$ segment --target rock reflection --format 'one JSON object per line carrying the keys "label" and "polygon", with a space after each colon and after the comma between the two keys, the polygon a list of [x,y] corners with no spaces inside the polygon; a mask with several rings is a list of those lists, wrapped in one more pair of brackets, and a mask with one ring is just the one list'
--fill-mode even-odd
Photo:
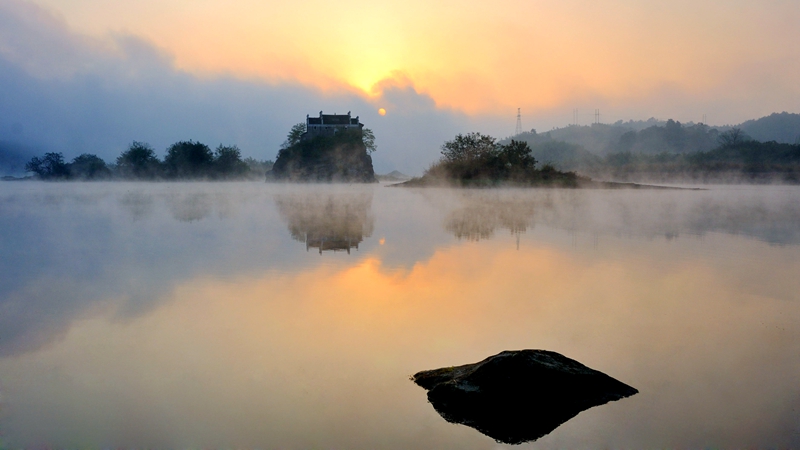
{"label": "rock reflection", "polygon": [[374,218],[371,211],[372,191],[354,193],[344,192],[306,194],[300,193],[280,195],[275,196],[275,202],[281,215],[286,222],[293,239],[305,243],[307,251],[312,248],[317,249],[321,255],[323,251],[345,251],[349,254],[352,248],[357,249],[365,237],[371,236],[374,226]]}

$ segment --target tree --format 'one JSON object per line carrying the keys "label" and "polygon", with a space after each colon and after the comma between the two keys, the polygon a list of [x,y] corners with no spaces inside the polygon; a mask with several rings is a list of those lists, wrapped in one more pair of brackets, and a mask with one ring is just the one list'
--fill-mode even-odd
{"label": "tree", "polygon": [[739,128],[733,128],[729,130],[719,134],[718,139],[719,144],[724,147],[734,146],[750,140],[752,139],[741,129]]}
{"label": "tree", "polygon": [[137,141],[133,141],[128,150],[122,153],[117,159],[117,169],[120,175],[126,178],[138,178],[151,179],[156,177],[160,173],[161,165],[153,149],[149,144]]}
{"label": "tree", "polygon": [[244,158],[244,162],[248,167],[251,177],[262,178],[264,177],[267,171],[271,170],[274,164],[273,160],[263,160],[259,161],[252,157]]}
{"label": "tree", "polygon": [[293,126],[287,136],[287,138],[281,146],[281,150],[290,147],[299,143],[302,136],[306,131],[306,123],[298,123]]}
{"label": "tree", "polygon": [[493,155],[497,150],[494,137],[473,132],[466,135],[458,134],[454,140],[445,142],[441,148],[441,153],[445,162],[472,162]]}
{"label": "tree", "polygon": [[42,179],[66,178],[69,175],[67,163],[66,165],[62,153],[54,153],[46,153],[43,158],[33,157],[25,166],[26,171],[35,173]]}
{"label": "tree", "polygon": [[236,146],[224,146],[221,144],[216,148],[213,162],[216,175],[222,178],[231,178],[243,176],[249,169],[248,165],[241,158],[241,150]]}
{"label": "tree", "polygon": [[377,150],[377,146],[375,143],[375,136],[371,129],[366,128],[362,128],[362,139],[365,146],[369,155]]}
{"label": "tree", "polygon": [[173,144],[168,148],[164,162],[169,176],[176,178],[201,178],[210,176],[213,162],[214,156],[210,148],[206,145],[199,142],[190,141],[177,142]]}
{"label": "tree", "polygon": [[85,180],[98,179],[105,179],[111,177],[111,172],[104,161],[96,155],[84,153],[74,159],[68,166],[69,176],[72,178],[76,178]]}
{"label": "tree", "polygon": [[499,156],[504,166],[511,169],[520,169],[524,170],[529,169],[533,169],[536,163],[535,159],[532,155],[532,151],[527,142],[512,140],[509,144],[499,146]]}

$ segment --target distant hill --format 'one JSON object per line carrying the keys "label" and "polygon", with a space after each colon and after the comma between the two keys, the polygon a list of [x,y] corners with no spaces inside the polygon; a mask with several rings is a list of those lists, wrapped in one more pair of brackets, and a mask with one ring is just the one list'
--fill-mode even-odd
{"label": "distant hill", "polygon": [[584,170],[602,164],[602,158],[621,153],[656,155],[661,154],[685,154],[710,151],[719,146],[718,136],[734,127],[741,128],[749,136],[759,142],[800,143],[800,114],[782,112],[733,126],[729,125],[714,127],[699,123],[682,123],[672,120],[662,121],[652,118],[646,121],[619,121],[613,124],[596,124],[581,126],[573,125],[540,133],[532,130],[501,141],[506,144],[512,139],[527,142],[533,150],[534,157],[540,162],[551,163],[561,170]]}
{"label": "distant hill", "polygon": [[[596,177],[627,180],[639,179],[643,176],[665,180],[676,178],[712,181],[729,177],[733,180],[752,182],[774,181],[796,183],[800,177],[800,163],[797,152],[800,147],[800,114],[783,112],[733,125],[713,127],[699,123],[683,124],[674,120],[660,121],[655,119],[582,126],[568,126],[539,134],[532,130],[501,141],[505,145],[513,139],[528,143],[539,165],[551,164],[558,170],[574,171]],[[752,141],[733,147],[723,140],[734,128],[740,128]]]}
{"label": "distant hill", "polygon": [[543,138],[576,146],[590,154],[601,156],[620,152],[663,153],[682,153],[710,150],[716,146],[716,137],[719,130],[702,124],[684,124],[671,120],[662,122],[652,119],[647,121],[629,122],[620,121],[614,124],[595,124],[584,126],[570,126],[559,128],[540,134],[532,130],[507,139],[521,140],[529,143],[536,154],[535,144],[541,143]]}
{"label": "distant hill", "polygon": [[800,142],[800,114],[783,112],[781,113],[774,113],[768,116],[744,122],[738,126],[754,139],[761,142],[774,141],[781,143],[795,144]]}
{"label": "distant hill", "polygon": [[569,126],[549,131],[543,134],[550,136],[553,140],[560,141],[579,146],[591,153],[597,155],[602,155],[613,152],[622,135],[628,132],[637,130],[637,128],[627,126],[621,123],[616,125],[600,124],[594,124],[586,126]]}

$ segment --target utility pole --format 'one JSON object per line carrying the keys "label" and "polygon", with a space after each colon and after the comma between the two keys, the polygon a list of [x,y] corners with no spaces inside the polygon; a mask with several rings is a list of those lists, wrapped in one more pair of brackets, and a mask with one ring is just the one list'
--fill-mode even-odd
{"label": "utility pole", "polygon": [[516,118],[516,122],[515,135],[518,135],[522,133],[521,114],[521,110],[522,109],[518,108],[517,116]]}

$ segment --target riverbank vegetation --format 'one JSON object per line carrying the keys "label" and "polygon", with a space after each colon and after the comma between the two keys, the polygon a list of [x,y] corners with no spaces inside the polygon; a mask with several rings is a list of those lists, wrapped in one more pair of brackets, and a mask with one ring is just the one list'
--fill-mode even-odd
{"label": "riverbank vegetation", "polygon": [[62,153],[47,153],[41,157],[33,157],[25,166],[26,171],[33,173],[35,178],[43,180],[152,180],[232,180],[255,179],[262,180],[266,172],[272,168],[272,161],[260,161],[253,158],[242,158],[240,149],[235,146],[225,146],[221,144],[213,151],[207,145],[190,140],[177,142],[168,147],[164,160],[159,159],[155,151],[149,144],[135,141],[110,165],[94,154],[83,153],[70,162],[66,162]]}

